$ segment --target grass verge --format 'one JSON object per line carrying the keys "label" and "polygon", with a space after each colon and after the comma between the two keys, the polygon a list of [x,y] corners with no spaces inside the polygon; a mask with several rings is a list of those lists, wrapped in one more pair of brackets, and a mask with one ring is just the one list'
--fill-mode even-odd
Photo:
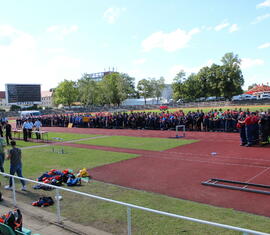
{"label": "grass verge", "polygon": [[[125,188],[97,181],[93,181],[80,187],[73,187],[72,189],[117,200],[155,209],[195,218],[236,226],[266,232],[270,232],[270,227],[269,218],[236,211],[232,209],[225,209],[189,201],[174,198],[158,194]],[[111,203],[72,194],[68,192],[61,192],[63,199],[61,202],[61,215],[77,223],[94,227],[118,235],[127,234],[127,212],[126,207]],[[185,234],[191,235],[204,234],[214,235],[219,234],[231,235],[240,233],[232,231],[182,220],[159,215],[134,209],[132,209],[132,234],[138,235],[147,234],[154,234],[161,235],[168,234],[172,235]],[[32,189],[26,193],[17,193],[17,199],[29,204],[41,196],[55,196],[55,191],[35,191]],[[56,217],[56,206],[41,209],[54,212]],[[7,193],[11,194],[11,192],[4,192],[4,198]]]}

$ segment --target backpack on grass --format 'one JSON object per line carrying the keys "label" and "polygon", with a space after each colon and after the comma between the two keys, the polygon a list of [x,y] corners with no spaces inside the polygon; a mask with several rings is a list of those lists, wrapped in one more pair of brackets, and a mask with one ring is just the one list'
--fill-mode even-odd
{"label": "backpack on grass", "polygon": [[42,197],[40,198],[39,199],[39,200],[32,203],[33,206],[44,207],[46,207],[54,204],[54,202],[52,198],[50,197]]}
{"label": "backpack on grass", "polygon": [[13,211],[9,211],[8,213],[1,216],[0,218],[0,222],[5,224],[7,225],[15,231],[15,230],[22,231],[22,215],[19,209],[15,208]]}

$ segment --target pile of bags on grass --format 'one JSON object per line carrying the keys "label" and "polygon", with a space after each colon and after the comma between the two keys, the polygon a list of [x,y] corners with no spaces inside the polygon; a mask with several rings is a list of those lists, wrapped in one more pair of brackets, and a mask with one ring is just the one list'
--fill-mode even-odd
{"label": "pile of bags on grass", "polygon": [[[37,180],[44,183],[57,186],[62,186],[63,182],[64,183],[68,186],[77,186],[81,185],[81,180],[89,182],[87,181],[91,178],[86,168],[83,168],[83,169],[79,171],[77,175],[75,175],[71,169],[66,169],[62,171],[54,169],[51,170],[41,175]],[[53,188],[49,186],[45,185],[38,184],[32,187],[35,189],[52,190]]]}

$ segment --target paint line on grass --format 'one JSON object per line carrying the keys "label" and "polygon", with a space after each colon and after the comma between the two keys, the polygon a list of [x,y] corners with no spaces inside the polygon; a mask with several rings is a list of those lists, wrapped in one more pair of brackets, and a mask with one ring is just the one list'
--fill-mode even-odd
{"label": "paint line on grass", "polygon": [[103,138],[110,137],[108,136],[94,136],[96,137],[91,137],[80,139],[74,140],[72,140],[60,142],[57,143],[71,143],[83,141],[95,139]]}
{"label": "paint line on grass", "polygon": [[58,142],[53,142],[49,144],[38,145],[32,146],[23,147],[20,149],[31,149],[44,147],[48,147],[53,145],[57,145],[66,143],[70,143],[82,141],[94,139],[101,138],[109,137],[107,136],[96,136],[94,137],[85,138],[81,139],[73,140]]}

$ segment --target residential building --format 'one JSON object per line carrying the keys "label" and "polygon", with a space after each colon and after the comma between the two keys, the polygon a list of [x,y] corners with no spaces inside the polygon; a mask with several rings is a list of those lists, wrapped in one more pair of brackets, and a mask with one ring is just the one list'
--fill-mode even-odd
{"label": "residential building", "polygon": [[41,94],[41,106],[44,107],[53,107],[53,91],[51,90],[49,91],[42,91]]}
{"label": "residential building", "polygon": [[5,91],[0,91],[0,107],[2,107],[6,106],[6,102]]}

